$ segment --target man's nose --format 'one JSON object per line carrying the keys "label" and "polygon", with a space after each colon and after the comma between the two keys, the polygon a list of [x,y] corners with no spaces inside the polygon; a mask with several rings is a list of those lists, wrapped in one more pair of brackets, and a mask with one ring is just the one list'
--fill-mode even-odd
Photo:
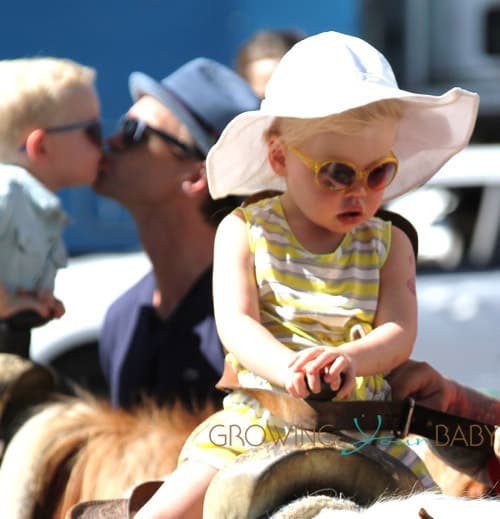
{"label": "man's nose", "polygon": [[116,132],[109,136],[105,141],[103,147],[104,152],[116,152],[123,151],[125,147],[124,148],[122,133],[120,132]]}

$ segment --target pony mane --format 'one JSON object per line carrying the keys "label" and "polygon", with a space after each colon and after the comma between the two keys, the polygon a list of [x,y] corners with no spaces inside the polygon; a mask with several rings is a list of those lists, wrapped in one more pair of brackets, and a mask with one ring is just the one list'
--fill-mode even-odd
{"label": "pony mane", "polygon": [[81,501],[121,497],[136,484],[147,480],[163,478],[176,467],[178,455],[188,435],[203,419],[215,411],[212,405],[191,412],[178,402],[169,407],[160,407],[150,399],[130,411],[112,408],[109,403],[85,393],[80,398],[63,398],[61,410],[40,433],[39,469],[36,487],[40,489],[34,517],[52,517],[63,518],[71,507]]}
{"label": "pony mane", "polygon": [[317,496],[304,497],[287,505],[271,515],[271,519],[290,519],[298,517],[307,517],[311,519],[383,519],[413,518],[432,519],[468,517],[476,517],[494,519],[500,516],[500,503],[497,499],[491,498],[472,499],[463,497],[447,496],[436,492],[428,491],[404,497],[390,497],[382,498],[371,506],[364,508],[356,505],[350,501],[340,498],[328,498]]}

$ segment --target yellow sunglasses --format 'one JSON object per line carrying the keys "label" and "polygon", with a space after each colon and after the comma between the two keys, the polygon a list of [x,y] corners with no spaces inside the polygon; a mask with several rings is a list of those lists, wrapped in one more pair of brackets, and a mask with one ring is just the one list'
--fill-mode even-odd
{"label": "yellow sunglasses", "polygon": [[318,162],[294,146],[288,146],[291,151],[309,168],[314,172],[315,182],[319,187],[335,191],[340,191],[350,188],[358,179],[368,190],[379,191],[385,189],[394,179],[397,173],[398,167],[398,161],[392,150],[387,157],[365,169],[360,169],[354,164],[344,161],[330,160],[322,162]]}

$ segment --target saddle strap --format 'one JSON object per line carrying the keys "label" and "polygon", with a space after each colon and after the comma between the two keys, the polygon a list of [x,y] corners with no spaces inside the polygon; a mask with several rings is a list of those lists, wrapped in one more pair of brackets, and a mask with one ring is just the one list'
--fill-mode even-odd
{"label": "saddle strap", "polygon": [[475,450],[491,452],[496,426],[492,424],[471,420],[460,416],[435,410],[418,404],[412,398],[401,401],[358,401],[346,402],[342,401],[328,402],[320,402],[308,401],[308,405],[313,406],[320,417],[319,423],[326,427],[330,423],[345,430],[370,431],[393,431],[396,438],[402,438],[411,433],[429,438],[437,445],[445,447],[464,447]]}
{"label": "saddle strap", "polygon": [[[359,432],[368,440],[392,441],[406,436],[410,433],[426,437],[433,441],[437,446],[467,448],[478,452],[491,454],[493,450],[493,442],[496,425],[472,420],[448,413],[437,411],[415,403],[411,398],[401,401],[325,401],[296,399],[287,394],[259,388],[245,388],[237,385],[218,387],[228,391],[239,391],[256,399],[273,414],[294,426],[308,430],[331,432],[342,430]],[[393,435],[387,436],[386,431],[393,431]]]}

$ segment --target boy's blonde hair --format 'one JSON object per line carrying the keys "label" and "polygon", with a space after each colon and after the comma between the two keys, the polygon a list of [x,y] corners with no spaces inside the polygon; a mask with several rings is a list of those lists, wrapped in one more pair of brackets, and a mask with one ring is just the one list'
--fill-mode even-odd
{"label": "boy's blonde hair", "polygon": [[333,132],[345,135],[357,135],[365,128],[375,122],[388,118],[397,120],[401,119],[404,109],[403,103],[397,99],[388,99],[369,104],[340,113],[319,118],[308,119],[285,117],[276,117],[264,136],[266,140],[273,136],[281,136],[286,143],[297,146],[312,137],[322,133]]}
{"label": "boy's blonde hair", "polygon": [[15,162],[23,134],[30,129],[47,127],[60,124],[65,114],[67,100],[79,87],[93,87],[96,74],[94,69],[82,65],[68,59],[48,57],[36,57],[0,61],[0,162]]}

